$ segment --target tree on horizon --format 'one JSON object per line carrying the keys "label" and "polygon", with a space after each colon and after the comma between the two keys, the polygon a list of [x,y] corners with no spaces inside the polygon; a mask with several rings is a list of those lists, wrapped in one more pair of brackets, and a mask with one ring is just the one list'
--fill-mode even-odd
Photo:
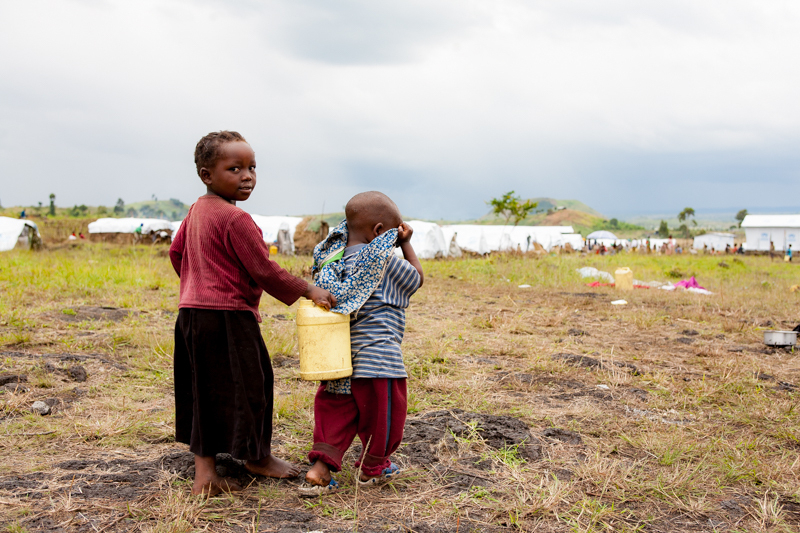
{"label": "tree on horizon", "polygon": [[520,197],[515,195],[513,190],[506,193],[501,198],[494,198],[487,202],[492,208],[493,214],[503,217],[507,226],[513,217],[514,222],[513,225],[517,226],[521,220],[525,219],[531,211],[538,207],[538,202],[533,202],[529,199],[522,203]]}

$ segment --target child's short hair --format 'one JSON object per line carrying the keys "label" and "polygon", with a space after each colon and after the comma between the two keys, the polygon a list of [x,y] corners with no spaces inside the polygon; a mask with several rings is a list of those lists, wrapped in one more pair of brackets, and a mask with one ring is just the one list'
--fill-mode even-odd
{"label": "child's short hair", "polygon": [[197,143],[195,151],[194,158],[198,175],[200,175],[200,168],[211,168],[220,156],[220,146],[228,142],[246,142],[245,138],[237,132],[233,131],[221,131],[210,133],[206,135]]}

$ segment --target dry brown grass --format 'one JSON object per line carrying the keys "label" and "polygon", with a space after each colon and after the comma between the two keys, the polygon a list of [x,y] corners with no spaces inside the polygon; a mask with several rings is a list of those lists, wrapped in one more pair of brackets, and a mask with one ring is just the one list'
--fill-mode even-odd
{"label": "dry brown grass", "polygon": [[[795,266],[749,257],[726,268],[715,266],[721,258],[591,257],[500,258],[426,262],[426,283],[409,308],[404,352],[410,376],[410,418],[439,410],[507,416],[524,422],[541,457],[525,460],[515,446],[491,446],[480,426],[456,434],[445,430],[431,445],[431,462],[424,464],[401,449],[397,456],[406,473],[391,485],[356,492],[349,463],[338,477],[344,488],[335,495],[312,501],[297,498],[295,481],[256,480],[240,495],[203,501],[189,497],[187,471],[170,471],[164,460],[186,450],[173,439],[171,352],[178,283],[165,257],[152,248],[87,247],[36,254],[14,252],[0,256],[0,372],[27,375],[28,393],[0,393],[0,521],[11,531],[179,531],[380,530],[441,531],[796,531],[800,522],[800,424],[797,413],[800,366],[796,353],[762,347],[759,328],[796,326],[799,294],[787,291],[796,278]],[[299,381],[292,309],[264,298],[262,330],[276,366],[275,452],[302,463],[311,439],[315,384]],[[664,271],[675,269],[694,274],[715,293],[712,297],[645,289],[626,295],[628,306],[612,307],[613,289],[588,289],[573,270],[588,263],[608,271],[628,262],[639,279],[664,279]],[[32,401],[55,398],[53,414],[43,417],[29,412]],[[591,357],[601,367],[576,366],[554,354]],[[72,382],[67,370],[79,363],[90,376],[85,383]],[[110,318],[95,309],[102,306],[127,308],[133,312]],[[305,258],[283,261],[293,272],[302,273]]]}

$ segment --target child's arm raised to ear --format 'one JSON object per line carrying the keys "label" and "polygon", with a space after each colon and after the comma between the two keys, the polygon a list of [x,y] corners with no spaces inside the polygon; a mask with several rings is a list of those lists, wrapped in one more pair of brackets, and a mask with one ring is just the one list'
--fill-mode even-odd
{"label": "child's arm raised to ear", "polygon": [[419,287],[423,286],[424,279],[424,275],[422,267],[410,242],[411,237],[413,233],[413,228],[404,222],[402,222],[398,229],[397,243],[400,247],[405,259],[416,269],[420,277]]}

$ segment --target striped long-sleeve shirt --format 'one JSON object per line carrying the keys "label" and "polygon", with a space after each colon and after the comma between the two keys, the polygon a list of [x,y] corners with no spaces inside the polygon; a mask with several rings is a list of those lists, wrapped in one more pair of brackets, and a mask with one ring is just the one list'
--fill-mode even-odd
{"label": "striped long-sleeve shirt", "polygon": [[[352,313],[350,322],[351,336],[351,348],[353,359],[353,371],[352,378],[406,378],[407,374],[404,366],[401,348],[405,327],[405,310],[408,306],[410,298],[420,286],[420,276],[416,269],[407,261],[396,256],[392,256],[388,263],[382,280],[378,287],[357,313]],[[347,268],[363,245],[357,245],[346,248],[343,259]]]}
{"label": "striped long-sleeve shirt", "polygon": [[289,274],[276,263],[269,260],[269,252],[261,231],[248,213],[217,196],[202,196],[193,205],[173,240],[169,253],[172,264],[180,279],[180,308],[191,308],[229,310],[250,310],[260,322],[258,309],[261,295],[264,291],[287,305],[293,304],[308,289],[308,282]]}

